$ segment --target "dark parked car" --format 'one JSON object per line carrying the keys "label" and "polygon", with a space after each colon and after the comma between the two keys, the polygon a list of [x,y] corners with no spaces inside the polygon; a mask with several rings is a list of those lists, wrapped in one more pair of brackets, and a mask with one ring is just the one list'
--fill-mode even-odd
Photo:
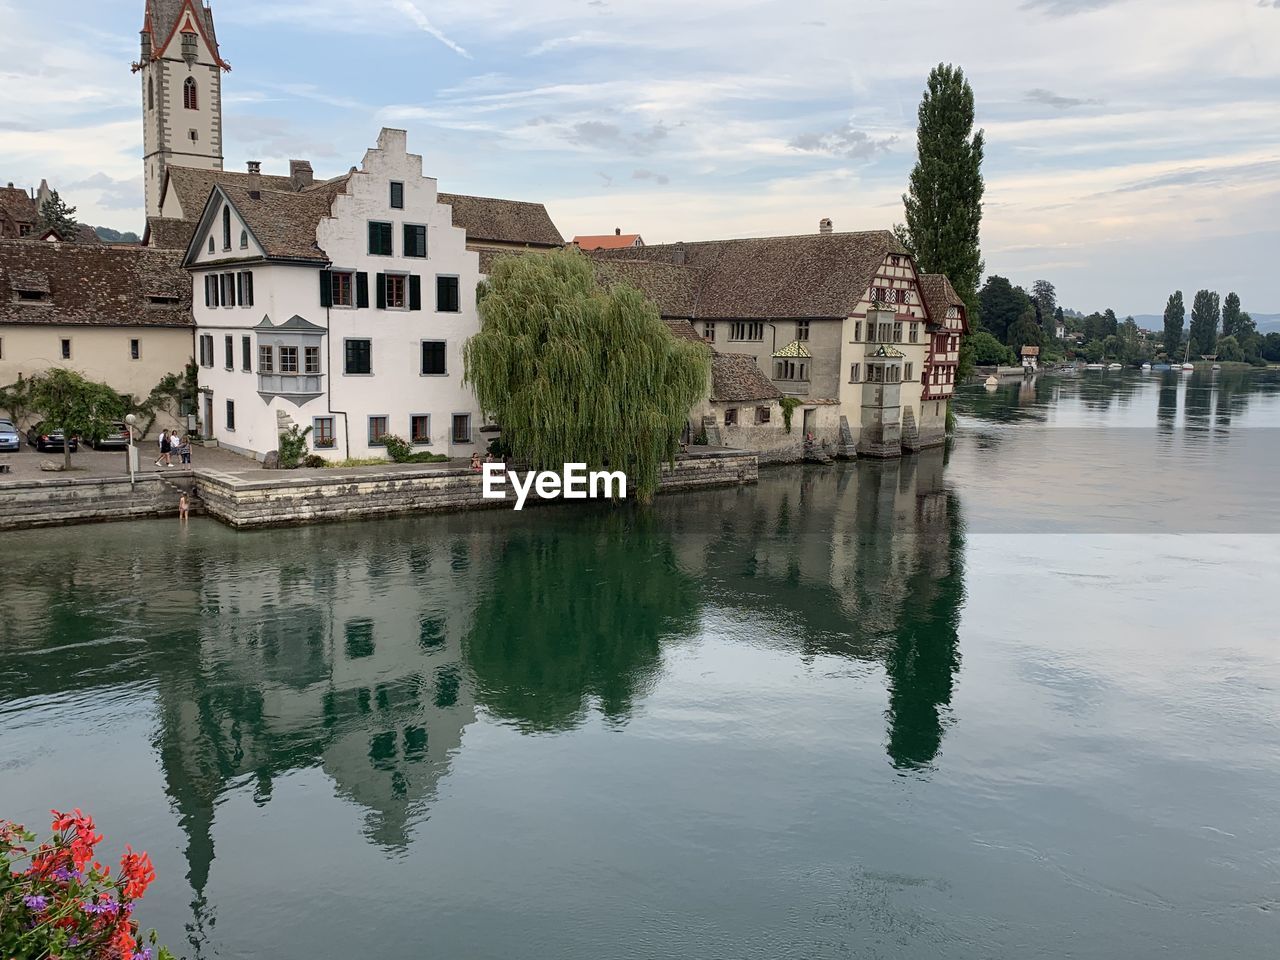
{"label": "dark parked car", "polygon": [[[29,429],[27,435],[27,442],[38,451],[55,451],[62,452],[64,448],[64,436],[61,430],[54,428],[51,424],[42,421]],[[72,437],[67,443],[72,452],[78,451],[78,438]]]}
{"label": "dark parked car", "polygon": [[88,441],[90,447],[96,450],[125,450],[129,443],[129,432],[125,423],[117,422],[112,424],[110,429],[102,439]]}
{"label": "dark parked car", "polygon": [[17,452],[20,448],[20,436],[13,422],[7,419],[0,419],[0,451]]}

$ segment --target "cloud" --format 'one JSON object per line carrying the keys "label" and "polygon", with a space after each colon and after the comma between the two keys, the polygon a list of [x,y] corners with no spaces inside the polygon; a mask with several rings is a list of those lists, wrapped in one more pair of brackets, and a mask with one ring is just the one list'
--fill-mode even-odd
{"label": "cloud", "polygon": [[133,210],[143,201],[144,183],[142,176],[120,179],[114,178],[100,171],[84,179],[66,184],[63,195],[68,198],[74,197],[74,191],[83,191],[92,190],[98,193],[97,206],[109,210]]}
{"label": "cloud", "polygon": [[415,4],[412,0],[391,0],[392,7],[407,16],[417,27],[431,36],[456,53],[465,58],[472,59],[470,53],[439,30]]}
{"label": "cloud", "polygon": [[788,144],[792,149],[805,153],[815,153],[844,158],[865,160],[887,151],[899,138],[895,135],[877,138],[864,131],[856,130],[850,122],[832,131],[802,133],[792,138]]}
{"label": "cloud", "polygon": [[1100,9],[1124,2],[1124,0],[1024,0],[1023,7],[1029,9],[1040,9],[1052,16],[1068,16],[1093,10]]}
{"label": "cloud", "polygon": [[[629,134],[616,124],[598,120],[587,120],[571,124],[565,133],[565,139],[572,143],[589,148],[622,148],[635,152],[646,152],[669,135],[669,128],[661,121],[646,129]],[[539,126],[553,123],[550,117],[540,116],[528,122],[526,126]]]}
{"label": "cloud", "polygon": [[1028,91],[1026,95],[1026,101],[1041,103],[1059,110],[1066,110],[1081,106],[1097,104],[1101,102],[1094,99],[1073,98],[1056,94],[1046,89],[1037,88]]}
{"label": "cloud", "polygon": [[571,126],[567,139],[571,142],[586,146],[608,146],[616,144],[622,139],[622,130],[617,125],[601,121],[592,120],[576,123]]}
{"label": "cloud", "polygon": [[658,173],[644,169],[639,169],[632,172],[632,179],[648,181],[651,181],[660,186],[665,186],[669,184],[670,180],[667,175]]}
{"label": "cloud", "polygon": [[233,130],[237,146],[243,151],[260,160],[280,160],[303,157],[329,158],[338,155],[331,141],[314,139],[301,133],[289,119],[276,116],[236,115],[226,120],[226,125]]}

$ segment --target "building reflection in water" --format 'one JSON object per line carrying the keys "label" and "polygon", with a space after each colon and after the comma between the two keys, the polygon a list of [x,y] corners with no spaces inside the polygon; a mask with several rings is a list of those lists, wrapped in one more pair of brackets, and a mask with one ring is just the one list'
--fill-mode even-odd
{"label": "building reflection in water", "polygon": [[[730,609],[743,622],[788,623],[786,646],[804,659],[832,656],[882,664],[887,680],[887,751],[894,767],[924,769],[937,762],[959,662],[958,623],[963,597],[963,524],[943,481],[943,450],[893,462],[769,471],[758,486],[660,498],[651,509],[558,508],[242,534],[200,524],[186,541],[152,542],[154,527],[122,525],[92,550],[74,551],[70,537],[25,562],[54,572],[28,580],[42,587],[0,599],[0,683],[34,697],[144,684],[154,687],[158,714],[154,743],[168,793],[180,819],[193,901],[189,941],[199,957],[215,918],[205,896],[215,855],[215,811],[227,793],[248,788],[257,804],[269,804],[279,778],[299,769],[324,771],[336,792],[363,812],[365,836],[393,856],[405,851],[463,743],[464,730],[480,717],[538,735],[573,729],[595,712],[620,728],[660,678],[664,644],[696,638],[708,611]],[[16,625],[41,622],[37,636]]]}

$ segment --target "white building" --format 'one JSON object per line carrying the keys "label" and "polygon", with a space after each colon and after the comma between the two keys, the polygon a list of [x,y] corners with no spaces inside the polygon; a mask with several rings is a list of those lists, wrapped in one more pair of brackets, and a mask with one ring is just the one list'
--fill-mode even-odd
{"label": "white building", "polygon": [[475,301],[480,254],[467,248],[467,231],[453,223],[451,207],[439,201],[435,179],[422,176],[422,157],[408,153],[406,132],[385,128],[357,171],[297,189],[265,180],[251,162],[249,176],[215,181],[188,247],[185,264],[193,274],[203,432],[221,445],[259,458],[279,446],[279,434],[291,424],[312,428],[308,446],[330,460],[384,455],[383,436],[393,434],[426,451],[466,457],[477,448],[480,413],[472,392],[463,386],[462,345],[480,327]]}

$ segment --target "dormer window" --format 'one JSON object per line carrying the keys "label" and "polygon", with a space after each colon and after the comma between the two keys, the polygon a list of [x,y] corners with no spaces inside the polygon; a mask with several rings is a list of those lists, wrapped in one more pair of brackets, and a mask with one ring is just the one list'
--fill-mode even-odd
{"label": "dormer window", "polygon": [[183,84],[183,102],[184,108],[191,110],[198,110],[198,94],[196,80],[192,77],[187,77]]}
{"label": "dormer window", "polygon": [[158,295],[148,295],[148,303],[154,306],[160,306],[164,307],[171,306],[176,306],[181,302],[178,296]]}
{"label": "dormer window", "polygon": [[182,57],[189,65],[196,61],[198,55],[197,36],[195,32],[183,32],[181,41]]}
{"label": "dormer window", "polygon": [[19,302],[38,303],[47,301],[47,292],[38,290],[23,290],[21,289],[17,291],[17,298]]}
{"label": "dormer window", "polygon": [[241,230],[240,237],[240,248],[245,250],[248,246],[248,237],[247,230]]}

